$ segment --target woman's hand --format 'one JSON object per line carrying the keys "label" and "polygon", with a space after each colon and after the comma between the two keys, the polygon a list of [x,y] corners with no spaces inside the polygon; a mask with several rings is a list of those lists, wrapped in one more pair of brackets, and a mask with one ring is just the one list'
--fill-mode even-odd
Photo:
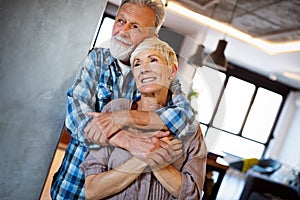
{"label": "woman's hand", "polygon": [[150,166],[151,170],[156,170],[165,167],[169,165],[175,161],[181,156],[183,151],[182,148],[182,141],[177,139],[170,139],[173,137],[163,137],[165,138],[160,139],[166,143],[166,145],[162,148],[158,149],[157,151],[152,153],[149,155],[149,159],[146,163]]}

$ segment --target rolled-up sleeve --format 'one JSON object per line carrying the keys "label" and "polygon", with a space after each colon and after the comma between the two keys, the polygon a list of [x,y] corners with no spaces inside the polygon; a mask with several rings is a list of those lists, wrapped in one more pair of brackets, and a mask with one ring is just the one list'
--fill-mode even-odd
{"label": "rolled-up sleeve", "polygon": [[109,147],[104,147],[100,149],[94,149],[89,151],[88,154],[83,162],[81,163],[80,168],[83,172],[85,176],[86,177],[90,175],[94,175],[99,174],[103,172],[108,171],[107,165],[109,156],[111,152],[112,149]]}
{"label": "rolled-up sleeve", "polygon": [[176,137],[181,138],[186,135],[190,135],[195,133],[197,129],[197,122],[195,119],[195,114],[186,96],[181,89],[181,85],[178,79],[176,79],[172,81],[171,90],[173,94],[171,102],[167,106],[160,109],[156,111],[164,123],[168,128]]}

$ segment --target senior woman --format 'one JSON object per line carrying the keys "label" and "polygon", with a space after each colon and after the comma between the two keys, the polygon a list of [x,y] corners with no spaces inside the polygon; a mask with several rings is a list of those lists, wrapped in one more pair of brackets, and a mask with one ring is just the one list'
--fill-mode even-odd
{"label": "senior woman", "polygon": [[[179,140],[170,136],[161,138],[167,145],[160,151],[147,153],[152,154],[151,159],[147,161],[143,161],[139,159],[125,150],[117,147],[103,147],[99,149],[91,149],[81,167],[86,177],[85,184],[85,195],[86,199],[143,199],[155,199],[159,200],[168,199],[201,199],[203,186],[205,177],[207,149],[199,125],[196,133],[192,135],[183,137]],[[136,49],[132,54],[130,61],[137,87],[141,94],[140,100],[134,102],[127,99],[119,99],[111,101],[103,110],[107,112],[112,112],[120,110],[129,110],[133,109],[145,111],[151,111],[170,104],[171,94],[169,88],[170,83],[175,77],[178,71],[176,55],[171,47],[166,43],[155,37],[145,39]],[[132,134],[143,134],[147,137],[145,130],[133,130],[130,128],[121,131],[129,131]],[[164,151],[167,151],[170,158],[161,157],[165,156]],[[113,136],[110,140],[114,140]]]}

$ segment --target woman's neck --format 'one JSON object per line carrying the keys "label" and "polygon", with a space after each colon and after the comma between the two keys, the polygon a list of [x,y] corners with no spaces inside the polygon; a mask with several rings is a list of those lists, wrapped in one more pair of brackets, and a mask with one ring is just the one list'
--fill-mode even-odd
{"label": "woman's neck", "polygon": [[168,99],[164,98],[168,95],[159,95],[155,93],[151,93],[153,94],[142,94],[141,99],[138,103],[138,110],[149,111],[153,111],[157,110],[162,107],[166,106],[166,100]]}

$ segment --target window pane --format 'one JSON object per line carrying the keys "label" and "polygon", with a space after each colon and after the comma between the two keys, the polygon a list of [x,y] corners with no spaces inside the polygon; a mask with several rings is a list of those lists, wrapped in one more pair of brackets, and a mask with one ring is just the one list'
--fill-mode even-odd
{"label": "window pane", "polygon": [[213,128],[209,128],[207,134],[205,138],[206,144],[209,151],[219,152],[220,151],[244,158],[259,158],[261,157],[264,150],[264,145],[251,141],[235,135],[229,134],[225,132]]}
{"label": "window pane", "polygon": [[197,69],[197,71],[195,74],[193,81],[193,89],[199,93],[197,101],[197,105],[198,121],[203,123],[208,124],[211,119],[215,106],[223,85],[225,78],[225,74],[216,70],[204,66],[202,67]]}
{"label": "window pane", "polygon": [[242,124],[249,106],[252,97],[254,92],[255,86],[245,81],[238,79],[234,77],[230,77],[221,100],[216,116],[213,122],[213,126],[220,128],[229,132],[235,133],[239,133]]}
{"label": "window pane", "polygon": [[113,26],[115,20],[108,17],[105,17],[103,20],[99,33],[96,39],[95,46],[96,47],[110,48],[109,47],[111,36],[111,34]]}
{"label": "window pane", "polygon": [[282,96],[278,94],[268,90],[261,88],[259,88],[252,107],[245,125],[242,135],[244,136],[260,142],[265,143],[267,140],[272,128],[282,100]]}
{"label": "window pane", "polygon": [[207,126],[202,124],[200,124],[200,126],[203,136],[205,137],[206,132],[207,130]]}

